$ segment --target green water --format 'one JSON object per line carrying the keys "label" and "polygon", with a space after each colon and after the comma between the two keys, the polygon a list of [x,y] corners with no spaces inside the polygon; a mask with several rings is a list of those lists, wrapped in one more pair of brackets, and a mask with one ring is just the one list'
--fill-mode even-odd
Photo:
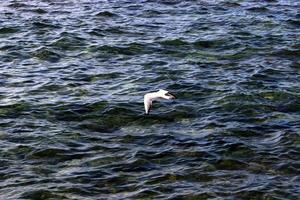
{"label": "green water", "polygon": [[[11,0],[0,2],[0,199],[10,200],[21,199],[175,199],[262,199],[266,200],[298,199],[300,195],[299,163],[300,137],[300,4],[297,0],[279,0],[257,1],[253,0],[195,1],[112,1],[86,0],[76,1],[36,0],[30,1]],[[160,88],[168,90],[177,96],[177,100],[155,103],[150,116],[144,115],[143,94]]]}

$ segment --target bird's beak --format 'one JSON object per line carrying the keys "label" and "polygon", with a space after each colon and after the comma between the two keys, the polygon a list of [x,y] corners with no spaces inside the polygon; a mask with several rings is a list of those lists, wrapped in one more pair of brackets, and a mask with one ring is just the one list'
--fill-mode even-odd
{"label": "bird's beak", "polygon": [[170,98],[172,99],[176,99],[175,95],[174,95],[170,93],[168,93],[168,96],[172,97]]}

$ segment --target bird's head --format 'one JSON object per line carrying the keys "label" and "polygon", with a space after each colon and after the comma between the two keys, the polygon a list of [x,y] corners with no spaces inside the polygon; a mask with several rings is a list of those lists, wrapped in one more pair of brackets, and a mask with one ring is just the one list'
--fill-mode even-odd
{"label": "bird's head", "polygon": [[156,93],[158,94],[160,98],[167,99],[175,99],[175,96],[173,95],[169,92],[165,90],[161,89]]}

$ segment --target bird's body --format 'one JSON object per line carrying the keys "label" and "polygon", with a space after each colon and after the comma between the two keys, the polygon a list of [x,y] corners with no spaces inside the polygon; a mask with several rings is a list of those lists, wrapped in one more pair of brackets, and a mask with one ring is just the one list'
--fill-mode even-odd
{"label": "bird's body", "polygon": [[175,99],[175,97],[167,91],[165,90],[160,89],[159,91],[155,92],[148,93],[144,95],[144,101],[145,113],[148,114],[149,114],[152,104],[153,101],[156,101],[160,99]]}

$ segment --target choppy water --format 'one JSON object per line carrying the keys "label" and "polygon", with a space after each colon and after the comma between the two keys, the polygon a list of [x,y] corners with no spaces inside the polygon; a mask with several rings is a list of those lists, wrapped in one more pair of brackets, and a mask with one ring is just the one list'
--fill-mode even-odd
{"label": "choppy water", "polygon": [[[0,199],[14,199],[297,199],[300,195],[300,134],[300,2],[296,0],[277,0],[253,1],[249,0],[199,1],[100,1],[96,0],[66,1],[47,0],[17,1],[10,0],[0,2],[0,181]],[[179,98],[174,102],[156,103],[151,116],[143,115],[143,94],[160,88],[172,91]]]}

